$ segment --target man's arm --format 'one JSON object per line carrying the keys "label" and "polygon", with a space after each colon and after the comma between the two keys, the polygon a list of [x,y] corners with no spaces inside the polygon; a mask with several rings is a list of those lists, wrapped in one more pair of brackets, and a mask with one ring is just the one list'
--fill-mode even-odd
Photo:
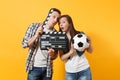
{"label": "man's arm", "polygon": [[24,37],[22,42],[22,46],[23,48],[27,48],[28,46],[28,41],[32,36],[32,30],[34,26],[34,23],[30,24],[30,25],[27,30]]}
{"label": "man's arm", "polygon": [[40,37],[43,32],[43,28],[41,26],[43,25],[40,25],[40,27],[38,27],[37,31],[36,31],[34,36],[33,34],[33,30],[35,29],[36,25],[37,24],[32,23],[28,28],[26,32],[25,37],[23,39],[22,44],[23,48],[29,47],[33,46],[34,42]]}

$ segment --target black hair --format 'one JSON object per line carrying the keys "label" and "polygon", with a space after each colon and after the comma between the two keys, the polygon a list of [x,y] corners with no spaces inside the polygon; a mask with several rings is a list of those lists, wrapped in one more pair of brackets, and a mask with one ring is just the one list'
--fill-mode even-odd
{"label": "black hair", "polygon": [[49,11],[47,16],[43,23],[42,27],[44,28],[44,27],[47,23],[49,19],[49,18],[54,11],[59,12],[57,13],[61,14],[61,11],[59,9],[55,8],[51,8]]}
{"label": "black hair", "polygon": [[[65,14],[67,15],[63,15],[58,18],[58,26],[60,24],[59,21],[61,18],[65,17],[70,25],[70,27],[69,25],[70,31],[71,39],[78,33],[80,32],[76,30],[75,31],[74,25],[72,19],[69,15]],[[60,29],[59,27],[59,31],[63,31]]]}

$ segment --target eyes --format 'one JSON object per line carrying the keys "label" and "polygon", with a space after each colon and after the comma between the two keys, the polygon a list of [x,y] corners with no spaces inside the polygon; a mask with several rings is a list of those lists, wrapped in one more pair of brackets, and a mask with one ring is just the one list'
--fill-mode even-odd
{"label": "eyes", "polygon": [[59,24],[63,24],[67,22],[65,21],[60,21]]}
{"label": "eyes", "polygon": [[54,15],[51,15],[52,20],[53,19],[56,19],[60,16],[56,14],[52,14]]}
{"label": "eyes", "polygon": [[57,16],[52,16],[53,19],[57,18],[55,17]]}

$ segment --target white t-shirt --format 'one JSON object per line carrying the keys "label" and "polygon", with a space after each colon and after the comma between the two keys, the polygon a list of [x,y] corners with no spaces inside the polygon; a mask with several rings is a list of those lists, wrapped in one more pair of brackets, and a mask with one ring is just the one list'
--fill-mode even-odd
{"label": "white t-shirt", "polygon": [[41,50],[39,46],[38,48],[35,56],[35,57],[34,61],[35,59],[34,66],[37,67],[46,67],[47,65],[46,66],[47,62],[47,57],[48,53],[47,50]]}
{"label": "white t-shirt", "polygon": [[66,72],[75,73],[83,70],[88,68],[89,66],[88,60],[86,58],[84,54],[83,54],[80,56],[79,57],[76,53],[75,55],[71,57],[71,58],[66,61],[65,66]]}
{"label": "white t-shirt", "polygon": [[[46,67],[47,65],[47,58],[48,54],[47,50],[41,50],[40,48],[40,44],[38,44],[39,47],[37,49],[34,61],[34,66],[37,67]],[[52,29],[54,30],[48,30],[48,29],[44,27],[44,32],[52,32],[56,30]],[[39,41],[39,43],[40,43],[40,42]]]}

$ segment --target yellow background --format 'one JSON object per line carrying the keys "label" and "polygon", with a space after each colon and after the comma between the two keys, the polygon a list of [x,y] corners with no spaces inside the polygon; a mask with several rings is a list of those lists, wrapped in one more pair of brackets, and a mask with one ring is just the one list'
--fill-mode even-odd
{"label": "yellow background", "polygon": [[[94,52],[91,54],[85,53],[88,59],[91,66],[93,80],[120,80],[120,1],[118,0],[0,0],[0,80],[26,80],[27,75],[25,72],[25,63],[27,55],[27,49],[23,49],[21,44],[22,40],[22,39],[29,24],[33,22],[39,22],[44,20],[50,8],[53,7],[59,8],[61,10],[62,14],[68,14],[72,17],[75,27],[77,30],[81,30],[85,32],[91,37],[94,49]],[[54,62],[54,71],[53,80],[64,80],[64,73],[65,75],[64,66],[64,62],[60,61],[59,56]],[[56,26],[56,29],[58,29],[58,26]]]}

